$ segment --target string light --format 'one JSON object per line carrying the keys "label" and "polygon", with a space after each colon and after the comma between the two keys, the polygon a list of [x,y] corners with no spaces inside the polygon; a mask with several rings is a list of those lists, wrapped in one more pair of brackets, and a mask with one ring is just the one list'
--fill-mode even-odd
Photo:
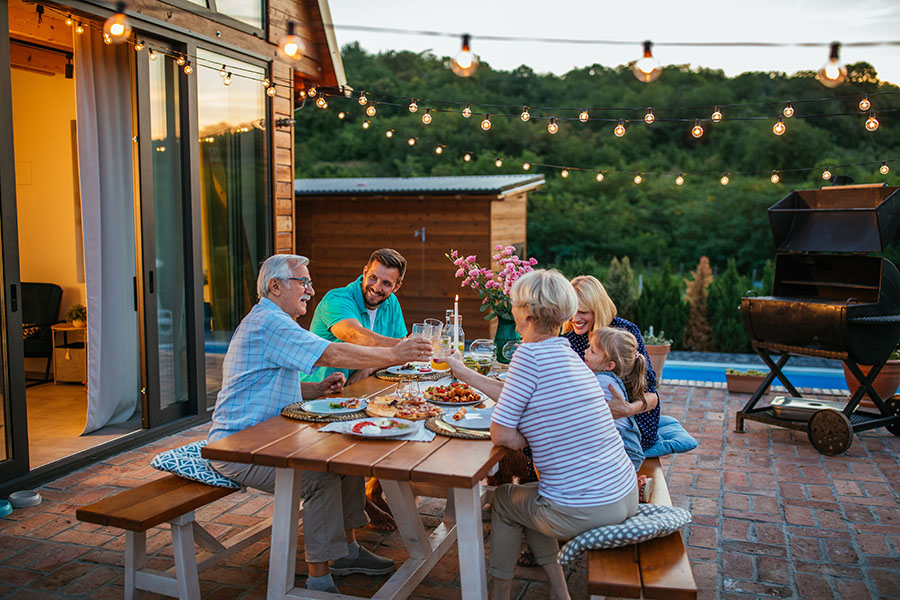
{"label": "string light", "polygon": [[299,99],[304,100],[307,96],[307,94],[305,90],[301,89],[300,91],[299,89],[298,95]]}
{"label": "string light", "polygon": [[75,28],[75,32],[80,35],[84,33],[85,30],[83,24],[79,21]]}
{"label": "string light", "polygon": [[104,37],[104,41],[109,38],[109,43],[120,43],[126,40],[131,32],[131,27],[124,13],[125,9],[125,3],[121,1],[116,3],[115,13],[105,20],[103,28]]}
{"label": "string light", "polygon": [[266,94],[270,97],[274,97],[276,94],[276,88],[275,84],[271,84],[270,86],[266,88]]}
{"label": "string light", "polygon": [[463,34],[461,51],[454,58],[450,60],[450,67],[452,72],[458,76],[463,77],[468,77],[472,75],[477,71],[479,64],[479,60],[478,56],[471,52],[470,45],[470,38],[472,37],[468,34]]}
{"label": "string light", "polygon": [[676,185],[680,186],[684,184],[684,175],[683,173],[678,175],[675,179],[675,181]]}
{"label": "string light", "polygon": [[527,106],[524,106],[520,115],[520,119],[524,122],[525,122],[529,121],[531,117]]}
{"label": "string light", "polygon": [[232,76],[231,72],[228,72],[224,78],[222,83],[226,86],[230,86],[232,82]]}
{"label": "string light", "polygon": [[704,133],[704,130],[701,124],[700,119],[696,119],[694,125],[691,130],[691,133],[693,137],[698,139],[702,137]]}
{"label": "string light", "polygon": [[626,134],[626,130],[623,119],[619,119],[618,123],[614,129],[614,134],[618,137],[622,137]]}
{"label": "string light", "polygon": [[68,14],[66,19],[65,22],[66,26],[72,26],[73,22],[73,20],[71,14]]}
{"label": "string light", "polygon": [[417,112],[418,108],[418,106],[416,103],[415,99],[413,98],[410,103],[408,107],[409,113],[413,113]]}
{"label": "string light", "polygon": [[560,174],[562,178],[568,178],[569,174],[569,172],[567,168],[563,168]]}
{"label": "string light", "polygon": [[153,61],[157,60],[157,54],[152,48],[148,50],[148,56],[149,60]]}
{"label": "string light", "polygon": [[423,124],[427,125],[431,124],[432,120],[432,116],[430,112],[430,108],[426,108],[426,110],[421,119],[423,123]]}
{"label": "string light", "polygon": [[711,120],[714,122],[719,122],[723,119],[723,115],[718,106],[715,106],[713,112],[711,116]]}
{"label": "string light", "polygon": [[315,85],[314,85],[309,88],[308,92],[308,96],[311,97],[315,97],[318,93],[317,89]]}
{"label": "string light", "polygon": [[720,184],[724,186],[729,184],[730,180],[727,174],[724,174],[720,179]]}
{"label": "string light", "polygon": [[784,134],[786,130],[786,126],[784,122],[784,116],[779,116],[776,122],[773,126],[772,130],[775,135],[780,136]]}
{"label": "string light", "polygon": [[295,34],[295,23],[289,20],[286,27],[286,35],[279,40],[279,49],[282,55],[287,58],[293,60],[298,60],[302,57],[305,45],[302,39]]}
{"label": "string light", "polygon": [[370,128],[370,121],[366,120],[362,123],[362,128],[366,130]]}
{"label": "string light", "polygon": [[865,127],[867,131],[872,132],[876,131],[879,127],[879,122],[874,111],[872,111],[869,116],[865,123]]}
{"label": "string light", "polygon": [[559,127],[554,117],[551,117],[548,124],[547,129],[550,134],[555,134],[559,131]]}
{"label": "string light", "polygon": [[439,155],[443,153],[443,147],[440,145],[439,145],[435,147],[435,153]]}
{"label": "string light", "polygon": [[645,115],[644,116],[644,121],[648,124],[652,124],[655,120],[656,118],[652,111],[652,107],[648,107]]}
{"label": "string light", "polygon": [[193,68],[190,62],[191,61],[187,61],[183,68],[183,72],[187,75],[189,75],[193,72]]}
{"label": "string light", "polygon": [[316,101],[316,106],[321,109],[325,110],[328,106],[328,104],[324,96],[320,96]]}
{"label": "string light", "polygon": [[531,166],[529,162],[524,162],[522,166],[522,169],[526,171],[530,170]]}
{"label": "string light", "polygon": [[860,111],[868,111],[871,107],[871,102],[868,100],[867,95],[863,95],[863,96],[859,102],[858,105]]}
{"label": "string light", "polygon": [[103,33],[102,36],[103,42],[107,45],[111,45],[113,42],[112,38],[106,33]]}
{"label": "string light", "polygon": [[828,61],[817,71],[817,78],[822,85],[829,88],[834,88],[843,84],[846,79],[848,71],[846,67],[839,59],[839,54],[840,42],[832,43]]}
{"label": "string light", "polygon": [[466,162],[470,162],[472,159],[472,157],[470,153],[466,153],[463,157],[463,160]]}
{"label": "string light", "polygon": [[827,168],[823,171],[821,176],[823,180],[829,180],[832,178],[832,174],[830,170],[830,168]]}
{"label": "string light", "polygon": [[795,113],[794,109],[792,106],[791,102],[786,102],[786,104],[782,112],[784,117],[787,118],[791,118]]}
{"label": "string light", "polygon": [[596,176],[595,175],[595,180],[599,183],[603,181],[604,179],[604,175],[602,172],[598,172]]}
{"label": "string light", "polygon": [[361,91],[358,99],[358,103],[362,106],[365,106],[368,102],[365,91]]}
{"label": "string light", "polygon": [[579,120],[582,122],[587,122],[589,119],[589,114],[585,108],[579,115]]}
{"label": "string light", "polygon": [[471,108],[469,103],[468,102],[462,111],[462,115],[465,119],[470,117],[472,113]]}
{"label": "string light", "polygon": [[[269,87],[270,83],[270,81],[268,77],[266,77],[262,80],[261,85],[265,88]],[[301,90],[304,98],[306,96],[306,92],[305,90]]]}
{"label": "string light", "polygon": [[179,54],[176,60],[176,64],[179,66],[183,66],[186,64],[186,60],[184,56],[185,55]]}
{"label": "string light", "polygon": [[634,176],[633,181],[634,183],[638,185],[642,183],[643,179],[640,173],[639,173]]}
{"label": "string light", "polygon": [[776,184],[780,182],[780,176],[777,170],[776,170],[774,171],[773,171],[771,176],[770,179],[771,183]]}
{"label": "string light", "polygon": [[886,161],[882,161],[881,167],[880,167],[879,171],[882,175],[886,175],[888,174],[890,170],[888,165],[887,165]]}
{"label": "string light", "polygon": [[337,115],[338,119],[342,120],[345,118],[346,114],[344,111],[340,111]]}
{"label": "string light", "polygon": [[376,116],[375,115],[377,111],[375,105],[374,101],[373,103],[368,106],[365,111],[366,115],[370,117]]}
{"label": "string light", "polygon": [[393,137],[394,133],[395,132],[391,129],[388,129],[385,133],[386,138],[390,139],[391,138]]}
{"label": "string light", "polygon": [[144,46],[143,41],[139,41],[134,44],[134,49],[137,53],[142,51]]}
{"label": "string light", "polygon": [[660,76],[662,69],[658,60],[653,57],[651,48],[653,43],[646,40],[643,44],[643,57],[635,62],[632,69],[634,75],[640,82],[647,83],[654,81]]}
{"label": "string light", "polygon": [[500,168],[502,167],[503,163],[502,159],[501,158],[497,158],[495,161],[495,167]]}
{"label": "string light", "polygon": [[491,129],[492,124],[490,120],[490,114],[486,114],[484,119],[481,121],[480,126],[482,130],[487,131]]}
{"label": "string light", "polygon": [[227,68],[225,64],[224,63],[219,71],[219,76],[225,78],[228,73]]}
{"label": "string light", "polygon": [[416,143],[416,138],[412,137],[410,137],[407,142],[409,146],[414,146]]}

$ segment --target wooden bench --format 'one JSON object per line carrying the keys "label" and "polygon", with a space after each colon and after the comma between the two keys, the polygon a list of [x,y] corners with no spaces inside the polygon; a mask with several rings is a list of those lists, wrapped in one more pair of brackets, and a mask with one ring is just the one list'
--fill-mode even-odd
{"label": "wooden bench", "polygon": [[[100,525],[124,529],[126,534],[125,557],[125,599],[130,600],[144,597],[143,591],[149,591],[186,600],[200,600],[198,573],[232,555],[251,544],[268,537],[271,529],[271,518],[232,536],[224,546],[194,520],[194,510],[237,491],[230,488],[215,487],[187,480],[172,474],[163,477],[108,497],[78,509],[75,515],[79,520]],[[168,521],[171,530],[175,566],[165,572],[145,568],[147,530]],[[206,550],[198,555],[195,551],[195,542]]]}
{"label": "wooden bench", "polygon": [[[605,596],[628,598],[661,598],[675,600],[696,600],[697,589],[691,570],[681,532],[675,532],[668,536],[619,548],[588,551],[588,591],[593,600]],[[647,458],[638,472],[652,478],[650,502],[654,504],[672,506],[664,475],[658,458]]]}

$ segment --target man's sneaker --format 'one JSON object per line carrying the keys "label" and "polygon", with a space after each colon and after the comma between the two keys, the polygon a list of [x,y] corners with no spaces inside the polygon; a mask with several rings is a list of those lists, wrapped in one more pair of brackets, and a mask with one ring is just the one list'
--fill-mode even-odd
{"label": "man's sneaker", "polygon": [[334,561],[331,566],[331,573],[338,575],[360,574],[371,575],[381,575],[389,573],[395,570],[396,566],[393,560],[378,556],[360,545],[359,555],[356,559],[352,559],[348,556]]}

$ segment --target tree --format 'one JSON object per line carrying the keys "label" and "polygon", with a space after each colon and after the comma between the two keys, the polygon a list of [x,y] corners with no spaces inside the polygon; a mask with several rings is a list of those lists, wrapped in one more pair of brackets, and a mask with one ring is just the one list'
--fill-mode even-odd
{"label": "tree", "polygon": [[741,298],[745,296],[751,285],[749,278],[739,275],[735,259],[730,259],[727,264],[727,268],[709,285],[707,302],[708,314],[708,320],[711,328],[713,344],[716,350],[724,352],[747,352],[751,351],[750,343],[743,326],[743,320],[739,309]]}
{"label": "tree", "polygon": [[691,280],[685,279],[686,289],[686,299],[690,306],[688,321],[684,336],[684,345],[686,349],[698,351],[708,351],[712,349],[710,325],[707,318],[707,289],[713,280],[713,274],[707,257],[702,255],[695,271],[691,272]]}
{"label": "tree", "polygon": [[617,307],[618,316],[628,320],[634,320],[639,293],[634,277],[634,273],[631,267],[629,257],[625,256],[621,261],[617,258],[613,257],[605,279],[603,283],[606,290]]}
{"label": "tree", "polygon": [[689,305],[685,302],[682,290],[683,285],[680,279],[672,274],[670,261],[666,260],[661,270],[647,279],[638,302],[638,323],[642,330],[647,330],[652,325],[656,333],[665,332],[667,336],[673,340],[673,348],[681,347],[684,337],[685,327],[688,321]]}

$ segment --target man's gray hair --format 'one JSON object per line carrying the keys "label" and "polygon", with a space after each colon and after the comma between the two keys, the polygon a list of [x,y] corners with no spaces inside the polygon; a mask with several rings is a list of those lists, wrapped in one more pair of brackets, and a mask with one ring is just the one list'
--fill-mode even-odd
{"label": "man's gray hair", "polygon": [[269,294],[268,284],[271,279],[286,280],[293,276],[293,268],[309,264],[309,259],[303,256],[291,254],[277,254],[271,256],[264,261],[259,270],[257,285],[257,294],[260,299],[265,297]]}

